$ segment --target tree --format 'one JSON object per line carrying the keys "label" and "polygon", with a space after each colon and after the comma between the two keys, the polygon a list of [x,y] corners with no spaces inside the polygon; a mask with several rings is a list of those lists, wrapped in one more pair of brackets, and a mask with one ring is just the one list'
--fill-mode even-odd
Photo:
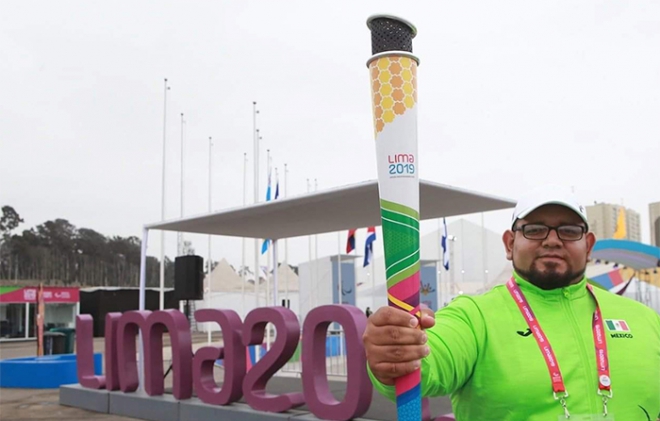
{"label": "tree", "polygon": [[[135,236],[125,237],[117,236],[107,237],[93,229],[76,227],[63,218],[45,222],[18,235],[10,233],[23,221],[15,210],[9,206],[4,206],[0,220],[0,279],[31,279],[45,281],[45,283],[58,282],[88,286],[128,286],[137,287],[139,283],[141,258],[141,239]],[[151,287],[160,285],[160,262],[156,258],[148,256],[146,260],[146,284]],[[166,257],[165,264],[165,286],[172,287],[174,283],[174,262]],[[190,242],[186,245],[191,249]]]}
{"label": "tree", "polygon": [[73,252],[75,243],[76,231],[76,227],[72,225],[69,221],[62,219],[57,219],[53,221],[48,221],[36,227],[36,232],[45,246],[55,248],[59,253],[66,254]]}
{"label": "tree", "polygon": [[107,257],[109,254],[108,239],[103,235],[91,229],[83,228],[79,228],[75,240],[75,249],[78,253],[90,256],[103,257]]}
{"label": "tree", "polygon": [[10,244],[11,232],[20,225],[24,221],[19,215],[13,207],[6,205],[1,208],[2,215],[0,217],[0,277],[6,276],[8,279],[11,275],[11,248]]}
{"label": "tree", "polygon": [[19,215],[13,207],[9,206],[3,206],[1,210],[2,212],[2,216],[0,216],[0,233],[3,237],[11,235],[11,231],[18,227],[24,221]]}

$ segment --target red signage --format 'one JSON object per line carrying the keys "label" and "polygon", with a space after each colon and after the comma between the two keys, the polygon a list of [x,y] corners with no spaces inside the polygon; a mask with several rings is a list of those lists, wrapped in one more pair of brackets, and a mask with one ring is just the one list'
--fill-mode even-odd
{"label": "red signage", "polygon": [[[79,288],[71,287],[43,287],[43,299],[44,303],[75,303],[79,302]],[[9,292],[1,293],[0,296],[0,303],[36,303],[37,301],[38,287],[24,287]]]}

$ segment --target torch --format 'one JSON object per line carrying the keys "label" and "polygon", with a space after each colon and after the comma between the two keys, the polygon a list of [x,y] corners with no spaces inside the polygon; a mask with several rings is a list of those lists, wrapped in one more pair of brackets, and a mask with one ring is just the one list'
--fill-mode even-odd
{"label": "torch", "polygon": [[[372,38],[372,57],[366,62],[370,72],[377,160],[379,193],[387,280],[388,304],[420,318],[420,283],[419,184],[417,162],[417,106],[416,71],[419,60],[412,53],[412,40],[416,34],[416,28],[410,23],[400,18],[386,15],[377,15],[369,18],[367,22]],[[395,384],[398,421],[421,421],[421,372],[419,368],[414,372],[397,379]]]}

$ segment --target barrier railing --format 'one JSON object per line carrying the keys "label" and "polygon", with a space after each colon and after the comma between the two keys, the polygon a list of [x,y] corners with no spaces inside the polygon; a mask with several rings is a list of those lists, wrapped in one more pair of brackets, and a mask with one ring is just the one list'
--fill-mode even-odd
{"label": "barrier railing", "polygon": [[[328,377],[346,377],[347,373],[345,345],[345,336],[343,330],[341,329],[328,329],[326,336],[326,372]],[[300,376],[302,372],[301,349],[301,340],[295,353],[288,363],[284,365],[280,371],[281,375],[296,376]]]}

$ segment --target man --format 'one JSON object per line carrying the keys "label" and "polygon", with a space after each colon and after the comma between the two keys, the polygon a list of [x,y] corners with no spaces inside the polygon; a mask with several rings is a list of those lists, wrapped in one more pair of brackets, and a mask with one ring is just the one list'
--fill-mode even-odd
{"label": "man", "polygon": [[394,399],[394,379],[422,366],[422,392],[424,396],[450,395],[457,421],[542,421],[564,419],[633,421],[653,421],[660,415],[660,315],[642,304],[589,285],[584,274],[596,238],[589,230],[585,210],[571,194],[557,188],[544,188],[533,192],[516,204],[510,229],[502,235],[507,259],[513,262],[514,272],[510,281],[480,296],[460,296],[435,314],[423,309],[420,330],[416,319],[404,311],[387,307],[381,308],[369,318],[363,339],[371,378],[378,391]]}

